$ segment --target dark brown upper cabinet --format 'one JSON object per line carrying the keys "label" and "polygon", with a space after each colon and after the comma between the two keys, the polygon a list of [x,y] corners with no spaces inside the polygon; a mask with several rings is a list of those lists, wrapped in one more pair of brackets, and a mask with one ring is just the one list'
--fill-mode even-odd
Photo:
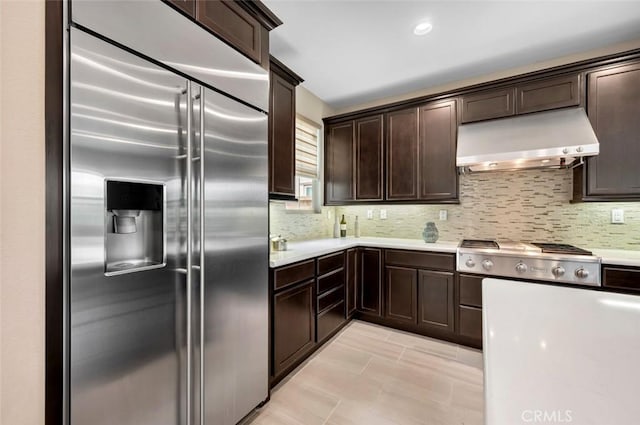
{"label": "dark brown upper cabinet", "polygon": [[212,1],[208,0],[197,0],[197,6],[196,19],[203,25],[218,35],[224,40],[253,60],[259,64],[269,60],[263,56],[263,43],[268,43],[268,34],[263,28],[258,20],[250,14],[235,1],[219,0]]}
{"label": "dark brown upper cabinet", "polygon": [[386,116],[386,200],[418,200],[418,108],[411,108],[389,113]]}
{"label": "dark brown upper cabinet", "polygon": [[497,118],[501,118],[511,116],[516,113],[515,102],[515,87],[510,88],[504,88],[487,90],[463,96],[461,104],[462,112],[461,122],[466,123]]}
{"label": "dark brown upper cabinet", "polygon": [[456,100],[442,102],[431,103],[419,108],[419,168],[418,172],[419,178],[419,199],[424,201],[439,200],[458,200],[458,175],[456,167],[457,117]]}
{"label": "dark brown upper cabinet", "polygon": [[272,56],[270,70],[270,93],[269,130],[269,192],[271,198],[288,199],[295,199],[295,138],[296,100],[296,86],[303,80],[292,71]]}
{"label": "dark brown upper cabinet", "polygon": [[640,155],[640,61],[619,66],[602,69],[587,74],[588,84],[587,101],[589,118],[600,144],[600,155],[587,158],[583,191],[585,200],[640,200],[640,172],[638,172],[638,159]]}
{"label": "dark brown upper cabinet", "polygon": [[355,198],[359,201],[379,201],[383,200],[383,115],[377,115],[372,117],[363,118],[355,121],[355,171],[356,175],[355,188],[356,194]]}
{"label": "dark brown upper cabinet", "polygon": [[417,298],[418,273],[416,269],[392,266],[385,266],[386,283],[385,304],[385,318],[408,323],[415,324],[417,320]]}
{"label": "dark brown upper cabinet", "polygon": [[525,83],[521,84],[516,87],[516,113],[521,114],[535,112],[580,105],[581,101],[581,81],[580,74],[571,74],[558,77],[549,78],[529,83]]}
{"label": "dark brown upper cabinet", "polygon": [[169,3],[175,6],[184,12],[191,17],[195,17],[196,11],[196,0],[165,0]]}
{"label": "dark brown upper cabinet", "polygon": [[338,204],[355,199],[354,180],[354,121],[348,121],[348,122],[330,125],[326,126],[325,149],[325,203],[330,204]]}
{"label": "dark brown upper cabinet", "polygon": [[359,269],[358,302],[357,308],[359,312],[372,316],[382,317],[382,303],[383,299],[382,286],[382,250],[375,248],[360,248],[358,257]]}
{"label": "dark brown upper cabinet", "polygon": [[454,301],[454,273],[450,272],[446,272],[419,270],[418,275],[419,282],[418,293],[419,300],[418,305],[418,325],[436,330],[450,332],[454,332],[454,312],[455,308]]}

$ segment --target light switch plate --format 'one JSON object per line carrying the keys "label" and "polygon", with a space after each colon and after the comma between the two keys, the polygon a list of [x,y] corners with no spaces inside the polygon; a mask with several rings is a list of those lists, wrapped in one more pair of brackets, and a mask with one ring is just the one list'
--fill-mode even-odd
{"label": "light switch plate", "polygon": [[623,224],[624,222],[624,210],[622,209],[612,209],[611,212],[611,223],[614,224]]}
{"label": "light switch plate", "polygon": [[387,219],[387,210],[385,209],[381,209],[380,212],[380,219],[383,220]]}
{"label": "light switch plate", "polygon": [[444,221],[446,221],[448,219],[448,215],[447,210],[440,210],[439,213],[439,220]]}

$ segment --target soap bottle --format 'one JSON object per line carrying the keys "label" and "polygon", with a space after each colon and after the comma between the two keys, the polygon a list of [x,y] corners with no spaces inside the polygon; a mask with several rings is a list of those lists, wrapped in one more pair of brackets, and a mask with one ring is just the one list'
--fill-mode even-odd
{"label": "soap bottle", "polygon": [[358,217],[357,214],[355,218],[354,229],[354,235],[357,239],[358,238],[361,236],[360,231],[360,226]]}

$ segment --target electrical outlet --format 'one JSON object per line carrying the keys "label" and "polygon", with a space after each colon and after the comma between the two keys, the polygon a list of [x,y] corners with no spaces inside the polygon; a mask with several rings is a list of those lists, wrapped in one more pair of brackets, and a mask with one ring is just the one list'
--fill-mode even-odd
{"label": "electrical outlet", "polygon": [[381,209],[380,212],[380,219],[382,220],[386,220],[387,218],[387,210],[385,209]]}
{"label": "electrical outlet", "polygon": [[448,219],[448,215],[447,210],[440,210],[439,213],[439,220],[444,221],[446,221]]}
{"label": "electrical outlet", "polygon": [[611,223],[614,224],[623,224],[624,222],[624,210],[622,209],[612,209],[611,212]]}
{"label": "electrical outlet", "polygon": [[333,218],[331,216],[331,210],[328,210],[327,213],[327,219],[331,220],[329,219]]}
{"label": "electrical outlet", "polygon": [[373,219],[374,215],[373,210],[367,210],[367,219]]}

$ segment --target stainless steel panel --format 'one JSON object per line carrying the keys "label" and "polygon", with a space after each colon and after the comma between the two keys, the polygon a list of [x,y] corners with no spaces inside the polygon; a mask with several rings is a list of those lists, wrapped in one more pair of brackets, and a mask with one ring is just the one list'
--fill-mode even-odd
{"label": "stainless steel panel", "polygon": [[204,248],[204,375],[205,425],[230,425],[236,423],[268,396],[268,295],[267,116],[205,88],[204,135],[204,189],[205,197]]}
{"label": "stainless steel panel", "polygon": [[102,35],[166,64],[199,80],[263,110],[268,111],[268,72],[242,55],[208,32],[196,25],[187,18],[159,0],[144,1],[82,0],[74,0],[72,6],[72,21],[82,25]]}
{"label": "stainless steel panel", "polygon": [[[70,421],[72,425],[99,425],[184,424],[186,420],[186,309],[185,275],[179,272],[185,268],[186,237],[185,160],[186,80],[73,28],[71,32],[70,108]],[[166,267],[114,276],[105,276],[105,238],[108,228],[105,218],[105,179],[152,181],[166,186]]]}

